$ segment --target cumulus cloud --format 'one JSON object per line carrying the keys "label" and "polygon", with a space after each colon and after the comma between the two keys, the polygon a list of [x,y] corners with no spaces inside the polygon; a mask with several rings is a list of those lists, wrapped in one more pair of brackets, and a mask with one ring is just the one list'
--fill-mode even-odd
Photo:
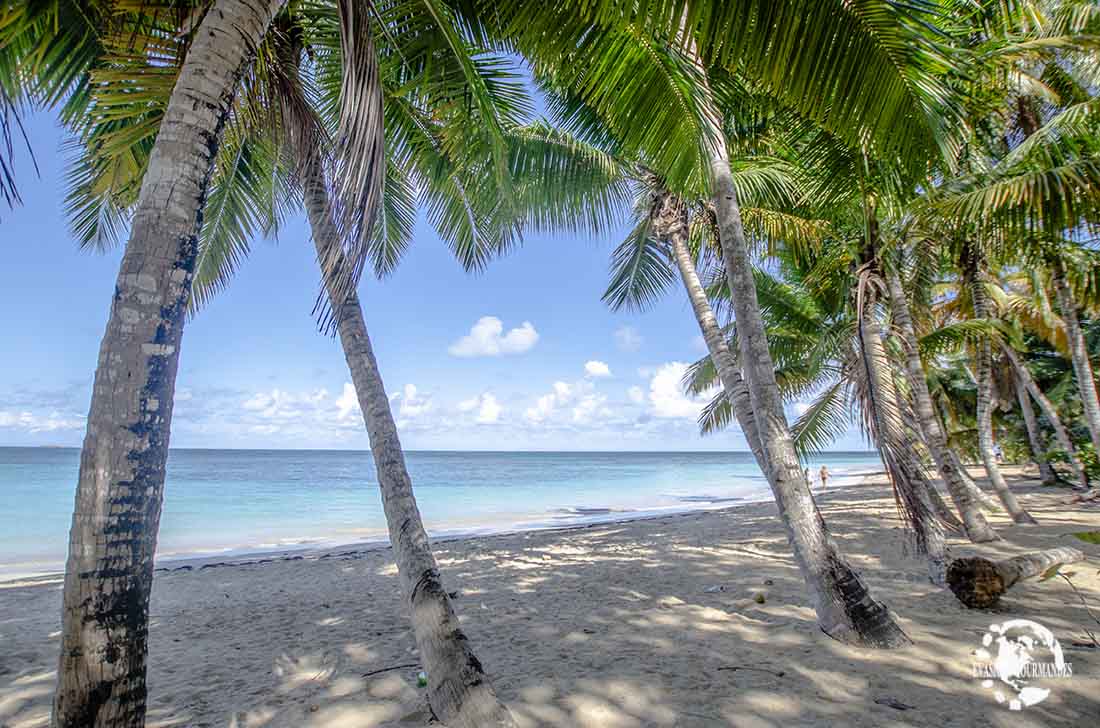
{"label": "cumulus cloud", "polygon": [[628,390],[628,396],[631,402],[635,404],[642,404],[645,400],[645,394],[641,387],[637,386],[631,386]]}
{"label": "cumulus cloud", "polygon": [[476,397],[460,402],[457,407],[460,412],[476,412],[474,421],[479,424],[492,424],[498,422],[503,409],[495,395],[490,392],[486,392]]}
{"label": "cumulus cloud", "polygon": [[565,382],[559,381],[554,383],[550,393],[540,396],[536,401],[535,405],[527,409],[524,416],[529,422],[540,423],[550,418],[558,407],[566,405],[571,401],[573,388]]}
{"label": "cumulus cloud", "polygon": [[499,419],[502,409],[494,395],[490,393],[486,393],[482,395],[475,421],[481,424],[496,423]]}
{"label": "cumulus cloud", "polygon": [[412,419],[420,416],[430,411],[433,405],[430,396],[420,394],[417,387],[413,384],[406,384],[402,392],[390,400],[399,403],[398,414],[403,419]]}
{"label": "cumulus cloud", "polygon": [[[607,406],[607,396],[597,391],[595,384],[591,379],[583,379],[571,384],[563,381],[554,382],[551,391],[538,397],[534,405],[525,410],[524,417],[528,424],[537,425],[593,424],[598,421],[604,421],[612,417],[612,412]],[[589,362],[585,368],[587,374],[592,378],[591,369],[588,364],[598,364],[607,367],[600,362]],[[611,376],[609,371],[595,377]]]}
{"label": "cumulus cloud", "polygon": [[681,387],[681,381],[689,365],[682,362],[671,362],[658,367],[651,378],[649,386],[649,399],[653,416],[660,418],[697,418],[701,409],[711,397],[706,395],[692,398],[685,395]]}
{"label": "cumulus cloud", "polygon": [[64,414],[56,411],[48,414],[37,414],[30,411],[23,411],[17,412],[0,410],[0,428],[10,428],[31,433],[52,432],[66,430],[79,430],[85,427],[85,419],[77,416]]}
{"label": "cumulus cloud", "polygon": [[531,321],[524,321],[519,327],[511,329],[505,334],[503,323],[498,317],[486,316],[481,318],[474,324],[469,333],[450,346],[448,350],[451,355],[459,357],[480,357],[522,353],[532,349],[540,338]]}
{"label": "cumulus cloud", "polygon": [[[244,411],[253,413],[262,418],[272,420],[287,420],[302,416],[303,409],[325,400],[328,396],[328,391],[322,388],[311,392],[296,394],[276,388],[266,392],[257,392],[241,403],[241,407]],[[346,390],[351,385],[344,385]]]}
{"label": "cumulus cloud", "polygon": [[361,417],[361,411],[355,389],[351,384],[345,382],[340,397],[336,399],[335,404],[337,411],[337,419],[341,421],[347,421],[351,419]]}
{"label": "cumulus cloud", "polygon": [[593,378],[609,377],[612,376],[608,365],[602,361],[594,360],[589,360],[584,366],[586,376]]}
{"label": "cumulus cloud", "polygon": [[635,327],[631,326],[622,326],[615,331],[613,335],[617,345],[621,350],[630,352],[637,351],[641,346],[643,342],[643,338]]}

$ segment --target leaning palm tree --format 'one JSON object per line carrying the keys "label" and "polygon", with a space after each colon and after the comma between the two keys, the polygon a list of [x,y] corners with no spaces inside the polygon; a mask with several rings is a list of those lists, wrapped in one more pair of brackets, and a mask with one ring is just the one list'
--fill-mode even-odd
{"label": "leaning palm tree", "polygon": [[[180,344],[185,324],[208,178],[239,79],[282,1],[215,0],[201,20],[201,31],[181,37],[155,34],[156,42],[133,51],[148,58],[180,53],[186,44],[186,56],[173,71],[170,97],[163,107],[156,140],[150,146],[145,174],[133,207],[133,223],[121,264],[97,367],[80,466],[63,595],[61,647],[53,720],[56,726],[135,726],[144,724],[148,611]],[[98,57],[98,50],[84,45],[60,48],[62,65],[43,68],[20,66],[18,77],[31,86],[38,70],[54,76],[55,102],[89,90],[89,65],[78,61]],[[25,47],[52,47],[54,24],[14,25]],[[113,18],[122,25],[137,20],[146,27],[158,23],[140,10]],[[66,86],[67,62],[77,62],[76,77],[86,82]],[[5,13],[20,12],[19,3],[4,6]],[[77,4],[58,1],[46,9]]]}
{"label": "leaning palm tree", "polygon": [[1009,275],[1002,275],[998,281],[991,280],[987,287],[1000,328],[1009,334],[1001,337],[996,347],[1008,362],[1014,373],[1014,384],[1029,442],[1044,482],[1052,483],[1057,480],[1057,475],[1046,459],[1038,422],[1035,418],[1032,401],[1037,404],[1053,430],[1078,487],[1088,488],[1088,478],[1076,447],[1053,404],[1037,385],[1023,358],[1027,351],[1024,333],[1031,333],[1039,340],[1044,340],[1057,351],[1068,358],[1067,326],[1051,307],[1045,277],[1041,269],[1033,269]]}
{"label": "leaning palm tree", "polygon": [[[1092,445],[1100,448],[1100,408],[1092,368],[1078,322],[1078,304],[1069,277],[1080,250],[1074,239],[1083,231],[1100,223],[1100,196],[1096,195],[1100,171],[1094,37],[1100,28],[1100,14],[1094,4],[1071,0],[1037,1],[1007,4],[995,12],[975,14],[984,20],[967,29],[966,43],[977,42],[978,57],[988,60],[983,66],[975,66],[980,82],[1004,102],[989,110],[979,103],[971,121],[976,131],[964,168],[967,174],[951,179],[930,194],[932,214],[941,218],[988,263],[1049,269],[1064,324],[1066,340]],[[985,307],[981,290],[976,292],[975,304]]]}
{"label": "leaning palm tree", "polygon": [[[226,284],[249,247],[251,236],[286,215],[299,194],[310,222],[322,274],[322,320],[339,334],[368,431],[393,546],[423,663],[429,676],[429,702],[434,713],[450,726],[513,725],[511,716],[497,697],[462,631],[438,571],[414,497],[397,432],[356,293],[343,287],[354,275],[355,259],[348,251],[359,235],[370,236],[365,249],[377,273],[390,271],[409,241],[415,206],[412,190],[417,187],[432,211],[430,217],[466,265],[480,265],[488,254],[506,245],[516,224],[501,201],[501,190],[483,179],[500,180],[491,158],[477,167],[454,151],[488,148],[491,157],[504,151],[485,138],[500,134],[500,120],[523,105],[519,85],[500,73],[497,59],[479,56],[447,26],[450,17],[403,6],[349,2],[334,11],[322,5],[308,5],[280,18],[260,49],[261,61],[243,82],[245,88],[228,121],[227,144],[215,167],[210,196],[210,217],[199,247],[194,300],[200,305]],[[97,195],[96,171],[115,166],[101,126],[87,130],[69,201],[75,229],[88,241],[100,243],[125,213],[124,184]],[[349,223],[343,189],[361,186],[359,214]],[[468,106],[432,108],[433,101],[460,98],[465,92],[475,95],[477,114]],[[495,238],[487,236],[494,215],[503,221]],[[340,165],[340,157],[367,160],[365,164]],[[388,153],[392,162],[383,176],[381,158]],[[383,139],[383,115],[389,122],[388,139]]]}
{"label": "leaning palm tree", "polygon": [[[881,292],[884,287],[873,260],[859,264],[848,245],[834,238],[821,252],[804,255],[781,254],[770,266],[775,272],[756,270],[756,282],[784,400],[811,398],[813,403],[794,425],[795,444],[801,456],[817,454],[851,425],[851,412],[861,412],[861,428],[880,453],[907,528],[913,536],[917,552],[927,558],[930,580],[943,585],[947,560],[942,527],[958,531],[962,525],[931,484],[918,457],[917,435],[906,423],[912,419],[893,374],[895,366],[883,336],[884,323],[879,317]],[[705,435],[724,428],[729,419],[727,398],[721,392],[704,409],[699,422]],[[698,395],[713,387],[713,369],[705,359],[690,368],[683,381],[687,392]],[[719,284],[714,293],[725,307],[729,290]]]}
{"label": "leaning palm tree", "polygon": [[[994,437],[992,416],[993,404],[993,368],[992,345],[989,337],[981,337],[976,344],[976,357],[975,376],[977,387],[976,421],[979,452],[990,482],[1009,515],[1017,524],[1036,524],[1035,519],[1021,506],[1001,474],[998,457],[994,449]],[[975,318],[988,321],[992,314],[986,282],[988,277],[981,254],[974,245],[964,241],[960,265],[971,301]]]}
{"label": "leaning palm tree", "polygon": [[[750,249],[743,229],[723,126],[727,102],[741,97],[727,79],[736,73],[782,103],[856,143],[869,144],[871,153],[919,166],[942,145],[951,147],[944,128],[942,88],[935,77],[939,62],[919,28],[899,5],[884,2],[768,3],[766,8],[753,2],[707,3],[670,2],[645,9],[612,0],[593,8],[570,2],[537,7],[519,2],[496,3],[482,15],[478,30],[514,46],[565,95],[581,100],[590,111],[573,117],[577,124],[611,133],[629,155],[641,158],[679,194],[703,186],[712,202],[740,333],[740,361],[769,478],[822,628],[840,640],[891,647],[908,641],[886,609],[871,598],[865,585],[839,552],[815,507],[790,437],[754,293]],[[821,63],[843,77],[819,72]],[[831,21],[817,22],[825,12]]]}
{"label": "leaning palm tree", "polygon": [[[716,374],[748,445],[763,473],[770,479],[771,473],[761,442],[750,399],[734,349],[730,348],[710,302],[699,272],[699,259],[713,258],[713,216],[705,199],[688,200],[670,191],[659,177],[644,167],[633,165],[626,170],[633,175],[638,194],[633,206],[633,229],[613,253],[610,283],[602,298],[613,309],[645,310],[674,282],[677,273],[687,295]],[[733,180],[747,206],[745,211],[750,229],[762,239],[796,239],[802,243],[819,239],[825,226],[823,222],[802,217],[785,209],[793,205],[795,182],[788,165],[779,158],[759,157],[738,167]]]}

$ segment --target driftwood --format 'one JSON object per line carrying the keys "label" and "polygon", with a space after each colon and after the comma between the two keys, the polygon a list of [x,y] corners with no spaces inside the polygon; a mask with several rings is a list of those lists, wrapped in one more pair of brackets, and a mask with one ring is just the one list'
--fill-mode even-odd
{"label": "driftwood", "polygon": [[993,606],[1008,589],[1023,579],[1040,575],[1054,566],[1083,560],[1086,556],[1079,550],[1068,547],[1060,547],[1044,551],[1030,553],[996,562],[980,557],[969,557],[955,560],[949,565],[946,576],[948,585],[957,598],[968,608],[987,608]]}

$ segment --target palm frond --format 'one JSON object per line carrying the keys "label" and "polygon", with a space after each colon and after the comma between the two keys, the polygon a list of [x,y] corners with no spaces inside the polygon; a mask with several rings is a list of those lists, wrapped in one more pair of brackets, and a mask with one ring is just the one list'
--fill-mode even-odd
{"label": "palm frond", "polygon": [[844,381],[838,380],[822,391],[792,425],[791,431],[795,447],[800,457],[805,458],[821,453],[847,432],[852,423],[852,418]]}
{"label": "palm frond", "polygon": [[601,299],[613,310],[644,310],[653,304],[675,281],[675,276],[670,265],[667,250],[650,233],[650,222],[647,214],[640,219],[624,241],[613,251],[610,268],[611,280]]}

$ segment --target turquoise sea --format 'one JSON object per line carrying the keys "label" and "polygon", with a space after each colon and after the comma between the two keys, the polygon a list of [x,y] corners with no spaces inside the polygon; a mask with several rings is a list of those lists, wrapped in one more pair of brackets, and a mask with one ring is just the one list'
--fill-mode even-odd
{"label": "turquoise sea", "polygon": [[[462,452],[408,451],[407,460],[427,528],[435,536],[483,533],[551,527],[720,507],[771,498],[767,484],[749,453],[677,452]],[[174,449],[170,454],[158,552],[159,560],[313,548],[385,540],[385,524],[370,452],[348,451]],[[79,450],[67,448],[0,448],[0,580],[28,574],[57,571],[63,567],[78,468]],[[815,474],[822,463],[828,464],[836,485],[858,482],[860,475],[882,469],[876,453],[836,452],[809,464]]]}

